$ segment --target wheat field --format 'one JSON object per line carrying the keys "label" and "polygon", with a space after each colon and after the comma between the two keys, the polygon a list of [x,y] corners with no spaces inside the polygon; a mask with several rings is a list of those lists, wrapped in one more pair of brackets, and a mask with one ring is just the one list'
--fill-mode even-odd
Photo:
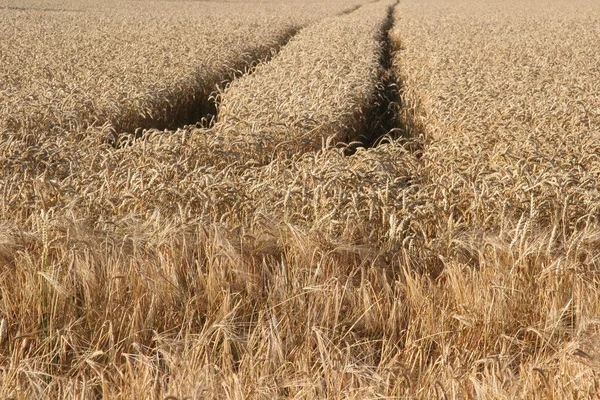
{"label": "wheat field", "polygon": [[600,394],[600,282],[598,277],[600,232],[600,136],[599,57],[600,3],[583,0],[435,0],[325,1],[273,0],[261,2],[162,1],[6,0],[0,3],[0,366],[0,397],[8,399],[80,398],[141,399],[596,399]]}

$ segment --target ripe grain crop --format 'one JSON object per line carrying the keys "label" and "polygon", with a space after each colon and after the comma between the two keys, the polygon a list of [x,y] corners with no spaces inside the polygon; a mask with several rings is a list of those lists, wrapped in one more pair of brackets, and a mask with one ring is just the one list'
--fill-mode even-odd
{"label": "ripe grain crop", "polygon": [[368,134],[365,129],[373,104],[377,101],[378,87],[382,67],[384,27],[388,18],[388,11],[396,1],[379,1],[362,7],[346,15],[326,19],[305,29],[292,40],[270,63],[262,64],[250,75],[234,81],[221,96],[219,108],[219,121],[214,130],[227,136],[241,136],[250,142],[259,142],[260,154],[250,154],[260,162],[268,162],[276,153],[299,154],[305,151],[321,148],[324,143],[350,142]]}
{"label": "ripe grain crop", "polygon": [[[104,128],[86,127],[84,122],[48,134],[43,128],[5,132],[2,143],[1,262],[6,273],[2,278],[2,316],[7,322],[7,339],[2,347],[1,362],[8,366],[3,376],[1,389],[3,397],[71,397],[75,395],[120,398],[144,398],[176,393],[218,398],[239,393],[279,393],[279,377],[302,376],[281,366],[285,359],[273,360],[263,347],[262,329],[271,330],[272,315],[262,324],[268,309],[255,313],[270,296],[256,280],[261,258],[267,270],[281,262],[282,248],[276,233],[286,225],[268,223],[268,217],[252,213],[261,187],[243,176],[244,167],[215,169],[209,161],[221,157],[218,146],[208,160],[197,156],[207,154],[203,136],[181,131],[170,134],[147,133],[136,146],[115,149],[103,140]],[[249,358],[242,363],[266,363],[251,370],[240,387],[231,373],[238,368],[241,345],[251,337]],[[291,383],[292,390],[326,394],[331,389],[312,387],[319,373],[308,382]],[[288,289],[274,281],[273,296],[286,298]],[[256,229],[257,236],[243,234],[245,244],[239,248],[235,234]],[[238,248],[256,250],[249,259],[238,258]],[[301,350],[313,360],[312,340]],[[239,290],[250,293],[243,304],[238,302]],[[311,373],[311,364],[300,361],[300,367]],[[35,144],[29,146],[21,135],[28,135]],[[199,360],[208,357],[213,360],[206,364]],[[225,375],[217,371],[226,367]]]}
{"label": "ripe grain crop", "polygon": [[303,4],[278,3],[242,4],[191,2],[182,7],[163,2],[112,2],[95,5],[86,2],[68,1],[50,6],[33,2],[17,7],[1,8],[0,80],[2,87],[0,94],[0,130],[29,135],[31,144],[45,132],[55,130],[80,131],[91,125],[100,126],[108,123],[118,132],[133,131],[137,128],[162,128],[199,119],[210,95],[223,80],[231,77],[234,72],[249,67],[252,63],[268,56],[303,26],[321,18],[341,12],[352,4],[338,2]]}
{"label": "ripe grain crop", "polygon": [[246,136],[215,126],[209,129],[149,130],[139,137],[124,132],[119,138],[133,145],[115,148],[104,141],[102,128],[87,128],[74,140],[62,136],[25,148],[0,141],[0,319],[6,320],[6,338],[0,346],[0,397],[213,398],[582,398],[596,396],[598,291],[596,274],[598,233],[596,201],[598,104],[594,86],[598,56],[591,50],[600,9],[583,1],[560,4],[536,0],[535,5],[442,0],[404,1],[397,8],[392,36],[403,106],[398,129],[406,136],[345,156],[343,149],[327,146],[295,155],[273,152],[268,163],[255,163],[258,146],[250,152]]}
{"label": "ripe grain crop", "polygon": [[[305,150],[335,138],[356,136],[366,123],[366,115],[376,98],[380,66],[382,31],[391,3],[384,1],[362,7],[351,13],[306,28],[271,61],[241,79],[224,92],[223,101],[241,107],[242,102],[236,96],[260,96],[258,89],[268,76],[276,86],[293,87],[298,93],[289,95],[288,108],[295,108],[299,117],[289,118],[289,111],[260,108],[251,101],[243,124],[228,114],[210,129],[187,128],[176,132],[167,133],[157,130],[149,130],[138,141],[133,134],[120,134],[120,142],[137,141],[136,148],[113,151],[104,142],[105,130],[96,128],[84,130],[83,139],[69,143],[67,138],[60,137],[42,146],[31,146],[24,152],[22,142],[8,140],[3,143],[5,172],[11,176],[7,178],[7,186],[13,187],[7,203],[24,205],[13,211],[25,219],[41,206],[36,188],[38,177],[61,182],[47,202],[47,206],[65,208],[75,206],[88,212],[107,213],[119,204],[119,214],[144,211],[158,205],[173,211],[182,201],[197,204],[199,208],[194,210],[202,215],[221,203],[219,196],[209,203],[193,193],[202,193],[204,181],[198,181],[197,167],[220,174],[238,167],[242,169],[269,161],[279,153],[285,157]],[[314,60],[324,59],[316,65],[310,58],[306,63],[290,64],[299,52],[307,56],[315,48]],[[161,172],[134,174],[143,165],[160,166]],[[306,107],[318,101],[322,102],[319,116]],[[315,44],[326,36],[332,45],[328,48]],[[250,84],[254,91],[244,95],[240,88]],[[66,188],[87,187],[76,194]],[[95,175],[98,168],[109,176],[101,177]],[[165,182],[172,189],[163,191]],[[280,80],[290,76],[289,83]],[[301,100],[304,95],[311,101]],[[242,131],[253,126],[254,130]],[[306,95],[301,92],[310,88]],[[91,153],[88,148],[97,148]],[[283,140],[285,132],[289,137]],[[353,46],[343,46],[347,42]],[[300,72],[287,72],[296,69]]]}
{"label": "ripe grain crop", "polygon": [[422,251],[433,257],[425,266],[432,271],[432,277],[420,276],[413,289],[424,294],[419,306],[424,315],[410,322],[418,333],[411,340],[422,353],[414,361],[413,395],[427,397],[444,395],[450,398],[576,398],[597,396],[599,285],[597,275],[598,218],[600,165],[596,156],[600,148],[600,103],[597,93],[599,55],[594,50],[599,31],[600,7],[595,2],[494,2],[433,0],[424,2],[406,1],[398,8],[394,38],[400,50],[396,59],[403,84],[404,128],[419,137],[423,146],[419,161],[419,198],[428,204],[413,221],[419,221]]}

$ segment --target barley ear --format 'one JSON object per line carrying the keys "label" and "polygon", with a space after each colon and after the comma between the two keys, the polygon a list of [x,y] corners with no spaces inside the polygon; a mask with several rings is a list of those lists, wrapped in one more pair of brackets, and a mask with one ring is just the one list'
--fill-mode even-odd
{"label": "barley ear", "polygon": [[8,337],[8,328],[6,319],[2,319],[0,322],[0,345],[4,344],[7,341]]}

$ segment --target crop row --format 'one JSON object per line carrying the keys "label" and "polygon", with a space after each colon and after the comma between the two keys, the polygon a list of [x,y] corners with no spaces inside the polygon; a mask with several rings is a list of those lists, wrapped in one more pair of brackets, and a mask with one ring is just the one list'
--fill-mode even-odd
{"label": "crop row", "polygon": [[[325,364],[316,349],[323,331],[331,341],[320,352],[335,352],[336,343],[347,348],[347,362],[360,368],[348,371],[348,379],[365,382],[364,393],[378,393],[384,388],[368,382],[384,382],[383,375],[369,367],[378,355],[370,349],[369,331],[382,329],[376,315],[382,309],[362,300],[358,292],[382,289],[378,282],[354,284],[358,265],[378,255],[381,238],[388,235],[387,221],[394,217],[400,192],[408,183],[401,151],[388,161],[389,172],[379,172],[377,149],[348,158],[335,147],[295,157],[273,157],[271,164],[255,169],[251,160],[261,153],[249,151],[250,138],[230,131],[235,125],[231,116],[210,129],[185,129],[172,132],[150,130],[141,138],[130,137],[135,145],[115,148],[106,143],[102,126],[76,131],[77,140],[61,134],[28,146],[9,137],[1,142],[0,215],[0,263],[7,272],[2,278],[1,314],[9,321],[10,337],[0,362],[11,363],[0,386],[0,393],[11,396],[19,376],[28,377],[22,388],[31,397],[68,397],[77,393],[89,396],[102,390],[106,397],[145,398],[149,388],[169,370],[168,386],[155,386],[162,396],[171,393],[213,398],[228,397],[225,386],[211,386],[213,381],[230,382],[234,367],[244,371],[243,393],[276,393],[282,381],[287,391],[321,399],[335,394],[336,367]],[[324,68],[323,82],[332,92],[314,91],[317,82],[303,77],[313,91],[310,98],[329,112],[316,114],[329,129],[314,132],[318,141],[330,135],[339,139],[346,129],[335,121],[355,124],[375,91],[359,82],[365,77],[375,86],[378,79],[381,31],[388,14],[389,2],[382,2],[327,21],[337,28],[328,32],[321,24],[313,34],[310,27],[301,33],[310,46],[291,43],[307,58],[312,51],[329,61],[316,68],[302,61],[294,66],[317,73]],[[309,134],[308,117],[300,111],[307,103],[299,102],[295,112],[307,121],[294,125],[281,114],[279,120],[293,127],[290,146]],[[316,32],[326,32],[341,61],[327,59],[327,42],[317,41]],[[301,87],[294,83],[292,70],[278,74],[293,84],[292,96],[302,96]],[[266,124],[265,109],[254,108],[246,117]],[[393,380],[397,368],[387,355],[380,362],[390,367],[387,376]],[[398,321],[393,317],[384,328],[397,339]],[[223,94],[223,103],[235,91],[234,86]],[[357,58],[352,60],[343,55],[344,48]],[[345,284],[349,297],[339,296]],[[396,306],[381,302],[386,311]]]}
{"label": "crop row", "polygon": [[191,121],[216,86],[233,73],[268,55],[288,39],[299,28],[326,16],[336,14],[353,5],[344,2],[301,4],[227,4],[199,2],[186,3],[185,7],[159,2],[115,2],[96,6],[83,2],[67,2],[57,4],[26,4],[22,7],[0,9],[2,16],[0,54],[0,128],[5,132],[27,133],[31,139],[55,128],[80,131],[91,125],[100,126],[109,122],[117,131],[132,131],[138,127],[164,127],[180,121]]}
{"label": "crop row", "polygon": [[[212,173],[216,173],[215,182],[224,174],[238,174],[257,163],[263,164],[281,155],[285,157],[320,147],[321,143],[355,136],[362,128],[376,94],[380,67],[382,27],[387,18],[390,2],[383,1],[365,6],[350,14],[331,19],[307,28],[270,62],[228,88],[223,95],[223,103],[230,108],[220,113],[220,121],[211,129],[185,129],[173,132],[150,130],[137,140],[132,134],[123,134],[121,140],[136,140],[136,146],[114,149],[106,144],[106,128],[88,128],[77,142],[61,135],[38,146],[24,147],[22,141],[6,140],[0,144],[8,193],[4,204],[22,204],[14,212],[25,218],[39,208],[69,209],[74,206],[86,213],[107,214],[143,213],[156,207],[172,212],[183,203],[188,204],[186,214],[219,216],[229,200],[227,196],[214,194],[210,201],[199,195],[208,189],[204,186]],[[281,87],[287,87],[285,109],[258,107],[259,99]],[[46,205],[41,204],[36,183],[41,178],[58,182]],[[336,28],[326,32],[330,47],[316,43],[330,24]],[[259,89],[266,76],[272,78],[276,77],[273,89]],[[296,53],[311,62],[289,63]],[[242,121],[234,118],[233,110],[246,113]],[[240,96],[247,96],[248,108],[243,111]],[[320,77],[323,90],[314,76]],[[321,64],[314,65],[317,59],[324,59]],[[240,88],[249,85],[248,92]]]}
{"label": "crop row", "polygon": [[411,383],[426,397],[533,398],[576,398],[583,393],[597,393],[594,368],[599,348],[597,343],[598,283],[594,275],[599,263],[597,255],[600,164],[597,155],[600,150],[600,113],[598,55],[593,50],[599,31],[600,7],[594,2],[453,1],[436,0],[424,2],[404,1],[396,10],[397,21],[392,36],[399,49],[396,62],[403,87],[403,124],[419,141],[418,187],[405,201],[416,205],[405,235],[420,244],[405,259],[422,262],[433,278],[421,278],[417,292],[423,293],[420,316],[410,322],[419,332],[404,342],[406,349],[435,349],[413,366],[419,373]]}
{"label": "crop row", "polygon": [[334,144],[341,141],[350,142],[365,134],[368,116],[377,98],[378,85],[382,72],[380,62],[383,55],[383,29],[388,18],[388,11],[395,1],[379,1],[361,7],[347,15],[326,19],[303,30],[270,62],[259,66],[252,74],[236,80],[222,93],[218,112],[219,121],[213,130],[227,138],[234,137],[248,141],[260,150],[260,154],[254,153],[248,155],[264,162],[281,153],[291,155],[321,148],[323,144]]}

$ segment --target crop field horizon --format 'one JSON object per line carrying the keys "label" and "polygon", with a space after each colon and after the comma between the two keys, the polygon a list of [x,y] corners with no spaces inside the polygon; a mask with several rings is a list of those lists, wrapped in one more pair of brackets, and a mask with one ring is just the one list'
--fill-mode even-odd
{"label": "crop field horizon", "polygon": [[182,1],[0,0],[0,399],[42,399],[597,399],[600,394],[600,60],[600,3],[589,0],[288,0]]}

